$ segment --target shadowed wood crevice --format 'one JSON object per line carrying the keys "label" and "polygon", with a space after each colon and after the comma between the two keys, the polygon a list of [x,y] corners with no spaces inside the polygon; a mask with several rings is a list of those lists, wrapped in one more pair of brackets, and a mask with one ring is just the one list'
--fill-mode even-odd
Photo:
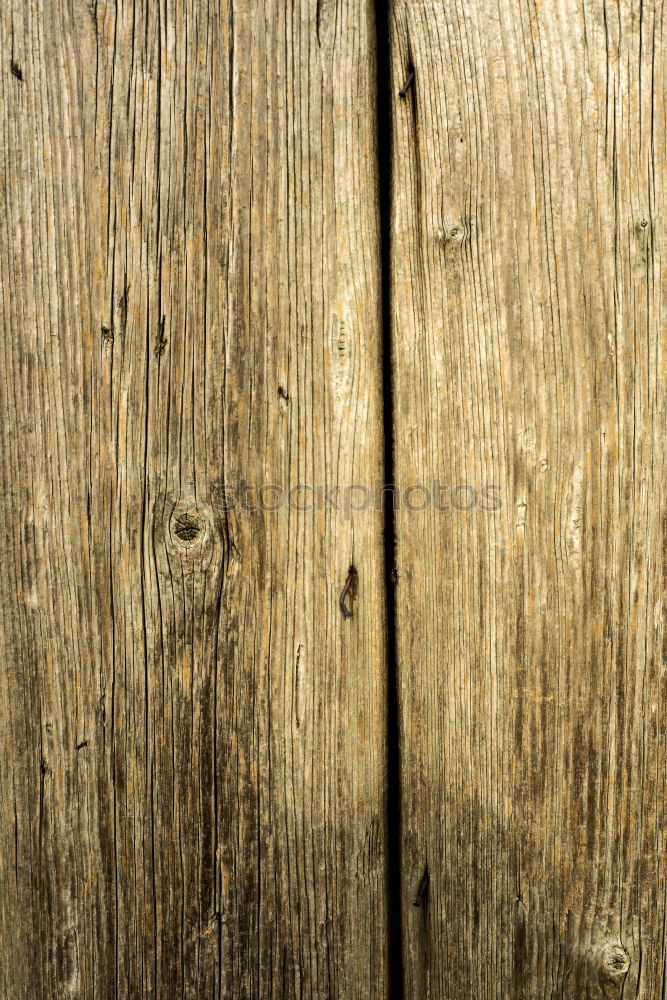
{"label": "shadowed wood crevice", "polygon": [[397,666],[397,642],[396,589],[399,583],[396,558],[395,514],[393,488],[395,484],[395,453],[394,422],[396,374],[393,367],[392,320],[392,110],[390,44],[390,4],[376,3],[377,84],[378,180],[380,231],[383,403],[382,413],[384,442],[383,467],[385,489],[383,494],[385,591],[387,606],[386,629],[386,653],[387,841],[386,874],[389,914],[389,996],[394,1000],[402,1000],[404,993],[402,930],[401,813],[401,783],[399,733],[399,700]]}

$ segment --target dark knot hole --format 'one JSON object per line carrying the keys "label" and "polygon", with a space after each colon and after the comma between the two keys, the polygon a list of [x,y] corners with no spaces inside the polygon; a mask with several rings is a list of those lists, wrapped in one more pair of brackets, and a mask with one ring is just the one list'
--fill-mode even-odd
{"label": "dark knot hole", "polygon": [[201,524],[197,518],[188,513],[183,513],[177,516],[174,529],[175,533],[180,540],[187,542],[193,542],[201,532]]}

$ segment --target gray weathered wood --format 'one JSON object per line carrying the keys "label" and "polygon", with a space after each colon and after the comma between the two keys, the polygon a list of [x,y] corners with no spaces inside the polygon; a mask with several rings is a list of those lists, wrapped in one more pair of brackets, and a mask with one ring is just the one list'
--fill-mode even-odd
{"label": "gray weathered wood", "polygon": [[[398,511],[398,660],[401,702],[403,910],[407,999],[638,997],[655,1000],[665,995],[667,708],[664,588],[667,569],[665,259],[665,7],[659,0],[394,0],[392,7],[393,177],[392,266],[396,479],[402,482],[499,488],[502,510],[452,510]],[[397,95],[414,66],[415,77],[403,100]],[[463,491],[454,497],[463,508],[473,496]]]}
{"label": "gray weathered wood", "polygon": [[[378,232],[376,198],[374,26],[369,2],[188,2],[8,0],[0,12],[0,142],[2,165],[0,244],[2,530],[0,732],[0,995],[3,1000],[122,997],[326,998],[386,996],[384,582],[381,514],[372,510],[351,520],[342,509],[221,510],[222,485],[309,483],[325,489],[380,476],[382,455]],[[352,562],[357,571],[352,618],[344,619],[337,601]]]}

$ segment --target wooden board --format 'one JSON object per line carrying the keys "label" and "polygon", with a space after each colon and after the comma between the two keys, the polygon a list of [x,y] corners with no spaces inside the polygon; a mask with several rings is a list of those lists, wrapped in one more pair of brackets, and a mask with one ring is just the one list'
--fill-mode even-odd
{"label": "wooden board", "polygon": [[[378,478],[382,462],[380,276],[377,221],[374,28],[370,3],[186,2],[8,0],[0,14],[1,195],[0,242],[2,532],[0,738],[0,993],[3,998],[210,997],[382,997],[386,994],[385,791],[385,603],[381,512],[355,516],[300,494],[273,512],[223,503],[229,486],[306,483],[323,490]],[[337,603],[351,564],[357,569],[350,619]]]}
{"label": "wooden board", "polygon": [[[664,599],[667,568],[665,258],[665,7],[659,0],[566,0],[556,3],[513,0],[393,0],[391,21],[393,134],[392,299],[396,479],[405,486],[440,481],[442,508],[396,512],[402,800],[402,898],[406,998],[651,998],[665,996],[667,697]],[[484,511],[483,489],[493,486],[502,507]],[[414,68],[414,82],[403,99],[397,95]],[[408,500],[421,507],[424,494],[414,491]]]}

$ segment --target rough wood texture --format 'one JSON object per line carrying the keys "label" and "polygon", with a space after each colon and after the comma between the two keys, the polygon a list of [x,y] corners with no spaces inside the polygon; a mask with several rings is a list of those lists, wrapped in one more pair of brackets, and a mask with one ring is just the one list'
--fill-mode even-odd
{"label": "rough wood texture", "polygon": [[[386,993],[384,581],[380,514],[371,511],[352,520],[340,509],[221,510],[223,483],[316,484],[324,489],[380,476],[382,459],[374,44],[371,6],[366,2],[187,2],[9,0],[0,11],[0,143],[2,155],[0,234],[2,523],[0,737],[0,997],[5,998],[210,997],[384,997]],[[351,562],[357,569],[352,618],[344,618],[337,603]]]}
{"label": "rough wood texture", "polygon": [[[398,657],[401,706],[403,897],[407,998],[639,998],[657,1000],[665,995],[667,708],[664,591],[667,568],[665,283],[665,7],[659,0],[470,0],[394,0],[392,9],[393,193],[392,248],[396,474],[400,481],[501,487],[502,510],[398,512]],[[415,77],[403,100],[397,95],[414,66]]]}

